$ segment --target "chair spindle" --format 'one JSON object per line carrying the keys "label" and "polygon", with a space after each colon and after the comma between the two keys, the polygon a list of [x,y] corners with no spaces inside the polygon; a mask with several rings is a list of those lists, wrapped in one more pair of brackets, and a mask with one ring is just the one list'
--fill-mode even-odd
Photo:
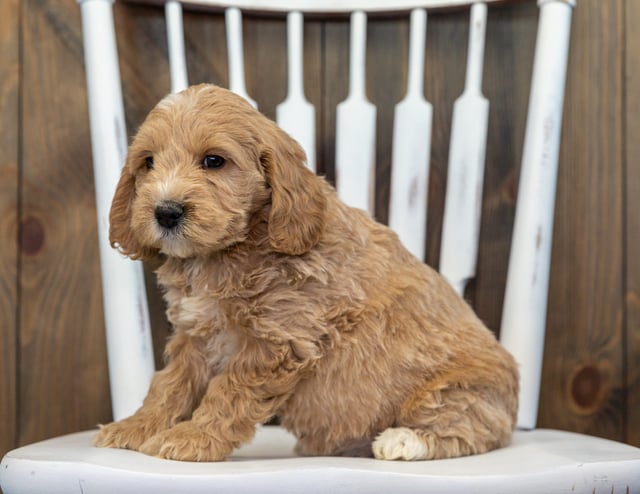
{"label": "chair spindle", "polygon": [[184,42],[182,7],[179,1],[172,0],[165,3],[165,15],[167,30],[168,50],[170,71],[171,87],[171,92],[176,93],[185,89],[188,85],[188,81]]}
{"label": "chair spindle", "polygon": [[374,206],[375,141],[376,123],[376,107],[366,99],[365,79],[366,45],[366,28],[367,18],[364,11],[356,11],[351,14],[350,30],[349,92],[347,99],[340,103],[337,108],[336,137],[336,183],[338,196],[349,205],[366,210],[373,214]]}
{"label": "chair spindle", "polygon": [[280,126],[301,144],[307,156],[307,165],[312,171],[316,172],[315,117],[315,108],[306,98],[304,92],[303,34],[304,21],[302,12],[290,12],[287,16],[288,75],[288,91],[286,99],[276,107],[276,120]]}
{"label": "chair spindle", "polygon": [[475,3],[471,9],[466,77],[464,91],[454,104],[449,154],[448,173],[441,245],[440,272],[452,285],[459,294],[463,295],[466,284],[475,275],[480,227],[485,156],[489,107],[489,102],[482,94],[482,77],[487,7],[485,3]]}
{"label": "chair spindle", "polygon": [[246,90],[244,64],[243,40],[242,21],[242,14],[239,8],[235,7],[230,7],[225,10],[225,20],[227,44],[228,56],[229,80],[229,89],[237,94],[242,96],[257,109],[257,102],[250,98]]}
{"label": "chair spindle", "polygon": [[424,260],[426,235],[428,187],[430,160],[430,151],[433,108],[423,95],[424,84],[425,42],[426,38],[427,12],[423,9],[416,9],[411,12],[410,25],[410,39],[407,90],[404,99],[395,106],[394,113],[394,120],[392,154],[392,166],[389,219],[389,225],[399,236],[405,247],[419,259]]}

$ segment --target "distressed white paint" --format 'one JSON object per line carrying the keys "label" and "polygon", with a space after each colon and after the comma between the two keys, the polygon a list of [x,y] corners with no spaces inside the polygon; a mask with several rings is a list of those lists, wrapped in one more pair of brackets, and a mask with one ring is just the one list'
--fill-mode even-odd
{"label": "distressed white paint", "polygon": [[[281,12],[300,11],[306,13],[332,14],[343,13],[349,13],[360,10],[366,12],[408,12],[417,8],[433,9],[456,8],[470,6],[475,0],[186,0],[181,3],[202,6],[207,6],[216,8],[237,7],[243,10],[261,12]],[[485,0],[485,3],[504,2],[504,0]],[[527,1],[525,0],[512,0],[516,1]],[[564,0],[571,2],[575,0]]]}
{"label": "distressed white paint", "polygon": [[230,7],[225,10],[225,21],[228,56],[229,82],[229,89],[243,97],[253,106],[257,109],[257,104],[247,93],[245,81],[243,42],[242,14],[239,8],[235,7]]}
{"label": "distressed white paint", "polygon": [[142,264],[126,259],[110,246],[108,235],[110,206],[126,155],[127,141],[112,12],[112,0],[83,0],[81,6],[88,91],[98,227],[106,334],[113,415],[115,419],[121,419],[131,414],[140,406],[147,391],[154,368],[149,319]]}
{"label": "distressed white paint", "polygon": [[277,426],[258,427],[254,440],[234,453],[229,462],[209,463],[167,461],[131,451],[90,447],[91,431],[72,434],[21,448],[8,454],[0,466],[0,481],[5,494],[65,494],[76,492],[87,494],[171,494],[179,492],[194,494],[251,494],[306,493],[310,494],[423,493],[467,493],[480,494],[513,493],[524,494],[557,493],[583,494],[640,491],[640,449],[604,439],[560,431],[542,430],[516,432],[511,445],[503,449],[453,460],[409,461],[383,461],[365,458],[327,457],[294,457],[295,438]]}
{"label": "distressed white paint", "polygon": [[501,327],[501,343],[516,357],[520,370],[520,403],[518,415],[518,427],[535,428],[537,415],[545,331],[552,234],[561,122],[572,10],[571,6],[562,2],[541,2],[540,15],[526,128],[515,219]]}
{"label": "distressed white paint", "polygon": [[407,249],[419,259],[424,260],[426,233],[429,166],[432,120],[432,105],[423,97],[425,48],[427,13],[422,9],[417,9],[411,12],[410,29],[409,65],[406,97],[395,106],[394,119],[390,201],[389,210],[389,226],[396,232]]}
{"label": "distressed white paint", "polygon": [[475,275],[479,235],[489,106],[489,102],[482,94],[482,78],[487,6],[483,3],[477,3],[472,6],[471,13],[466,78],[464,93],[455,101],[453,113],[441,249],[440,272],[452,285],[461,296],[467,281]]}
{"label": "distressed white paint", "polygon": [[299,12],[290,12],[287,17],[288,69],[288,93],[286,99],[276,107],[276,118],[279,125],[301,144],[307,156],[307,165],[312,171],[316,171],[315,160],[316,156],[315,139],[315,110],[312,104],[307,101],[304,92],[303,47],[303,15]]}
{"label": "distressed white paint", "polygon": [[165,15],[167,31],[169,61],[171,84],[171,92],[176,93],[185,89],[188,85],[188,81],[186,61],[184,45],[184,39],[182,13],[182,7],[179,1],[171,0],[166,3],[165,8]]}
{"label": "distressed white paint", "polygon": [[376,107],[367,100],[365,92],[366,14],[361,11],[355,11],[351,16],[349,79],[349,91],[347,99],[340,103],[337,108],[336,133],[336,184],[338,195],[343,201],[351,206],[365,210],[373,214],[374,196],[373,192],[374,182],[375,160]]}

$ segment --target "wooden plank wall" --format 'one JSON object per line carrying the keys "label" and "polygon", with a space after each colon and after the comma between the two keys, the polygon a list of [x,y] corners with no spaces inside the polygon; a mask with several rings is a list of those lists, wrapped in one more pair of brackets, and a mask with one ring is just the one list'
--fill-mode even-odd
{"label": "wooden plank wall", "polygon": [[[573,48],[598,40],[591,50],[573,50],[570,63],[563,132],[564,142],[574,145],[562,145],[556,209],[552,264],[553,280],[549,296],[548,335],[543,376],[545,400],[540,409],[541,422],[572,430],[578,430],[615,438],[624,438],[626,417],[625,402],[624,316],[623,201],[623,156],[622,127],[624,50],[622,29],[624,1],[581,3],[582,8],[576,9],[572,43]],[[585,84],[597,73],[598,83]]]}
{"label": "wooden plank wall", "polygon": [[104,348],[99,267],[96,262],[97,238],[83,59],[79,11],[73,2],[23,2],[22,19],[22,135],[20,152],[21,186],[20,286],[19,327],[20,350],[18,368],[20,386],[18,404],[18,437],[20,443],[34,441],[48,435],[64,433],[77,428],[89,428],[110,417]]}
{"label": "wooden plank wall", "polygon": [[19,93],[20,89],[19,40],[20,11],[18,0],[8,0],[0,4],[0,200],[0,455],[16,444],[17,404],[17,320],[18,295],[17,290],[18,256],[17,252],[18,220],[18,197],[19,185],[18,172],[19,150]]}
{"label": "wooden plank wall", "polygon": [[625,171],[624,175],[625,187],[624,222],[625,234],[624,256],[625,275],[625,317],[624,324],[626,331],[626,353],[622,356],[626,358],[627,368],[625,385],[626,391],[626,417],[627,423],[626,440],[633,444],[640,444],[640,255],[640,138],[640,84],[640,55],[637,47],[640,47],[640,26],[637,21],[640,17],[640,3],[634,0],[627,0],[625,16],[625,66],[626,99],[623,115],[625,146]]}
{"label": "wooden plank wall", "polygon": [[[9,0],[0,4],[0,126],[0,449],[0,455],[12,446],[90,427],[110,419],[90,147],[79,10],[75,0]],[[581,431],[640,445],[640,262],[635,254],[640,250],[640,144],[637,136],[640,129],[640,8],[635,0],[579,0],[574,16],[556,211],[546,351],[539,426]],[[537,18],[535,1],[490,9],[484,88],[491,108],[478,274],[465,295],[491,329],[499,326],[516,195]],[[429,263],[437,267],[452,105],[462,89],[469,16],[463,12],[429,16],[424,93],[435,106],[426,255]],[[166,36],[161,9],[116,3],[121,69],[129,135],[133,133],[153,104],[168,91]],[[383,222],[388,217],[392,106],[403,97],[406,72],[408,20],[372,18],[368,28],[368,96],[378,107],[376,216]],[[333,180],[335,107],[347,94],[349,26],[345,19],[326,23],[312,19],[305,24],[306,93],[318,109],[318,169]],[[247,17],[244,24],[248,91],[271,118],[286,92],[286,28],[281,19]],[[224,17],[184,14],[190,81],[227,84]],[[168,332],[161,301],[153,282],[152,266],[147,266],[156,352],[160,353]]]}

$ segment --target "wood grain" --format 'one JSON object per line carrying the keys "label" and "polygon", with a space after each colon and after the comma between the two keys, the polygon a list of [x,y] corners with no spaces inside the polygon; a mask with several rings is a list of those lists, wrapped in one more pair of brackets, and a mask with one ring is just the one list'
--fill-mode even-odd
{"label": "wood grain", "polygon": [[336,106],[347,97],[348,90],[349,36],[349,21],[344,19],[333,22],[324,22],[322,52],[323,56],[322,87],[323,87],[322,106],[316,110],[320,113],[320,124],[321,138],[317,145],[321,158],[317,163],[318,174],[324,175],[328,181],[335,185],[335,144]]}
{"label": "wood grain", "polygon": [[11,0],[0,3],[0,87],[0,170],[0,263],[0,398],[0,457],[16,445],[17,416],[17,328],[16,309],[18,302],[17,284],[18,258],[17,246],[18,230],[17,220],[18,212],[18,186],[19,139],[18,132],[20,119],[19,115],[20,73],[19,46],[19,1]]}
{"label": "wood grain", "polygon": [[623,334],[623,263],[622,250],[623,132],[621,115],[623,100],[623,1],[582,0],[574,13],[558,181],[542,391],[538,425],[578,431],[619,440],[624,440],[625,411]]}
{"label": "wood grain", "polygon": [[426,262],[434,268],[439,267],[441,237],[446,187],[453,104],[455,100],[463,91],[465,75],[469,17],[468,11],[449,14],[430,15],[427,22],[427,40],[425,66],[425,98],[433,104],[433,118],[427,223]]}
{"label": "wood grain", "polygon": [[490,102],[490,108],[481,227],[476,278],[468,285],[465,295],[487,326],[499,334],[514,217],[532,69],[537,23],[537,6],[532,2],[503,8],[489,9],[488,16],[483,92]]}
{"label": "wood grain", "polygon": [[[405,95],[408,60],[409,26],[408,18],[392,19],[382,19],[371,17],[368,22],[367,63],[367,75],[369,99],[377,108],[376,145],[376,161],[375,216],[378,221],[387,224],[388,220],[392,150],[393,122],[395,106]],[[403,73],[403,78],[397,75]]]}
{"label": "wood grain", "polygon": [[20,340],[20,412],[19,443],[27,443],[50,436],[93,427],[110,417],[98,254],[93,181],[89,143],[89,132],[79,11],[75,2],[26,0],[22,11],[23,77],[22,202]]}
{"label": "wood grain", "polygon": [[625,323],[626,337],[621,341],[626,350],[626,428],[625,441],[640,447],[640,255],[640,166],[638,166],[640,157],[640,82],[640,4],[634,0],[625,1],[626,57],[625,91],[626,103],[624,111],[625,137],[625,219],[626,239],[624,264],[626,275],[625,299],[626,313]]}

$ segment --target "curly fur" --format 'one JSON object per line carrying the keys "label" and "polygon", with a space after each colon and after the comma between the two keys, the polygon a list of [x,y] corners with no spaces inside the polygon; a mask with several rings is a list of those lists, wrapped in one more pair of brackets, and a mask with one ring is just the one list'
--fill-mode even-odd
{"label": "curly fur", "polygon": [[[508,444],[516,419],[518,378],[515,362],[468,306],[436,272],[410,255],[391,230],[338,200],[333,187],[304,167],[305,155],[297,143],[238,96],[212,85],[200,85],[164,99],[152,110],[133,140],[111,208],[111,243],[130,258],[160,257],[165,261],[157,272],[174,332],[166,348],[166,368],[156,373],[143,406],[130,418],[102,427],[95,438],[95,445],[133,449],[164,458],[197,461],[219,461],[252,437],[256,426],[276,416],[298,439],[297,452],[306,455],[372,455],[385,459],[433,459],[480,453]],[[183,204],[185,217],[176,229],[162,229],[154,217],[154,209],[163,200]],[[227,163],[220,169],[203,169],[202,158],[210,153],[224,157]],[[153,169],[144,165],[152,155]]]}

